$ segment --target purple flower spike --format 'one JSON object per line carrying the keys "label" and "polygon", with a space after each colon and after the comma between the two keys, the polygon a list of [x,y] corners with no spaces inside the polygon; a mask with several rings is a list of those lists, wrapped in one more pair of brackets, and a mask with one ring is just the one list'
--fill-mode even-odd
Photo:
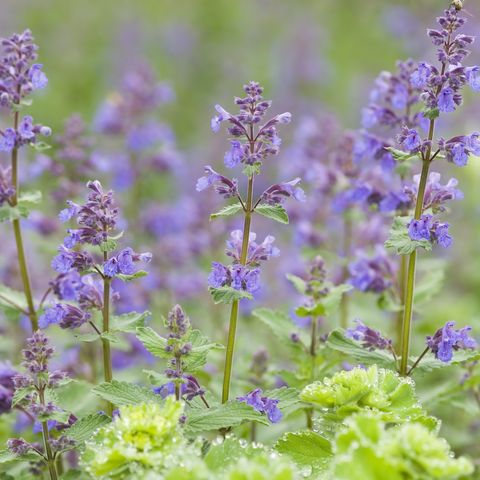
{"label": "purple flower spike", "polygon": [[4,131],[0,133],[0,151],[10,152],[14,149],[16,141],[16,132],[12,128],[8,128]]}
{"label": "purple flower spike", "polygon": [[236,140],[231,140],[231,146],[230,150],[225,153],[224,160],[225,165],[229,168],[233,168],[237,166],[242,160],[245,154],[244,149],[240,141]]}
{"label": "purple flower spike", "polygon": [[454,92],[452,88],[446,87],[439,93],[437,106],[441,112],[445,112],[447,113],[455,111],[456,106],[454,99]]}
{"label": "purple flower spike", "polygon": [[262,396],[262,389],[258,388],[248,393],[242,397],[237,397],[238,401],[246,403],[251,406],[257,411],[263,414],[265,414],[271,423],[278,423],[283,417],[282,413],[278,407],[279,400],[270,398],[268,397]]}
{"label": "purple flower spike", "polygon": [[469,326],[456,330],[454,328],[455,322],[447,322],[444,327],[440,328],[433,336],[426,336],[426,344],[434,354],[436,358],[446,363],[450,362],[452,360],[454,351],[462,349],[473,349],[477,348],[477,342],[468,335],[472,328]]}
{"label": "purple flower spike", "polygon": [[411,239],[416,241],[427,240],[431,239],[430,231],[432,227],[432,216],[427,214],[421,216],[419,220],[413,219],[408,225],[408,232]]}
{"label": "purple flower spike", "polygon": [[476,66],[472,67],[470,67],[465,69],[465,73],[467,81],[470,87],[475,91],[480,91],[480,67]]}

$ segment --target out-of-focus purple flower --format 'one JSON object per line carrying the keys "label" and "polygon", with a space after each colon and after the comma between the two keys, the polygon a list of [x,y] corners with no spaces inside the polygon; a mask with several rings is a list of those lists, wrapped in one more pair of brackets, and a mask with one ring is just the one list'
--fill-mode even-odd
{"label": "out-of-focus purple flower", "polygon": [[477,342],[468,335],[472,328],[469,326],[458,329],[454,329],[455,322],[451,321],[446,323],[443,327],[437,330],[433,336],[426,336],[426,344],[434,354],[436,358],[446,363],[450,362],[452,360],[454,351],[462,349],[473,349],[477,348]]}
{"label": "out-of-focus purple flower", "polygon": [[394,274],[394,268],[388,255],[383,250],[379,249],[374,257],[363,256],[349,265],[349,269],[350,277],[348,281],[352,286],[358,290],[365,292],[381,293],[391,287]]}
{"label": "out-of-focus purple flower", "polygon": [[480,67],[476,66],[472,67],[469,67],[465,69],[465,73],[467,81],[471,88],[475,91],[480,91]]}
{"label": "out-of-focus purple flower", "polygon": [[14,149],[16,140],[16,134],[15,130],[11,128],[8,128],[2,132],[1,130],[0,132],[0,151],[10,152]]}
{"label": "out-of-focus purple flower", "polygon": [[[256,233],[251,231],[249,238],[246,265],[257,265],[262,261],[266,261],[270,258],[279,256],[280,252],[278,248],[273,245],[275,237],[268,235],[261,244],[256,243]],[[234,259],[236,263],[240,262],[243,240],[243,232],[240,230],[235,230],[231,232],[230,238],[227,242],[226,254]]]}
{"label": "out-of-focus purple flower", "polygon": [[454,92],[452,88],[446,87],[439,92],[438,98],[437,105],[441,113],[442,111],[447,113],[455,111],[456,105],[454,99]]}
{"label": "out-of-focus purple flower", "polygon": [[0,362],[0,415],[9,412],[11,408],[12,400],[15,388],[13,378],[18,372],[13,368],[10,362]]}
{"label": "out-of-focus purple flower", "polygon": [[417,67],[415,71],[411,74],[410,79],[413,86],[417,88],[422,89],[426,86],[431,73],[431,68],[429,64],[425,62],[419,62]]}
{"label": "out-of-focus purple flower", "polygon": [[9,167],[4,169],[0,164],[0,206],[2,206],[5,202],[9,202],[11,198],[15,193],[15,189],[11,183],[11,168]]}
{"label": "out-of-focus purple flower", "polygon": [[240,141],[236,140],[231,140],[231,145],[230,150],[225,153],[224,160],[225,165],[229,168],[233,168],[239,164],[242,160],[245,154],[244,148]]}
{"label": "out-of-focus purple flower", "polygon": [[43,66],[42,64],[33,64],[30,68],[29,73],[30,79],[32,83],[34,89],[42,89],[46,87],[48,83],[48,79],[46,75],[42,70]]}
{"label": "out-of-focus purple flower", "polygon": [[398,140],[408,152],[415,152],[419,150],[422,144],[421,138],[418,133],[415,129],[409,129],[408,127],[404,127],[401,134],[398,136]]}
{"label": "out-of-focus purple flower", "polygon": [[262,389],[258,388],[242,396],[237,398],[238,401],[246,403],[251,406],[257,411],[263,414],[265,414],[271,423],[277,423],[281,420],[283,415],[278,406],[279,400],[267,397],[262,395],[263,393]]}
{"label": "out-of-focus purple flower", "polygon": [[382,349],[380,350],[389,349],[392,347],[392,340],[389,339],[383,336],[379,331],[372,329],[359,320],[356,320],[357,325],[353,328],[346,329],[346,336],[360,342],[362,342],[362,346],[372,351],[376,349]]}

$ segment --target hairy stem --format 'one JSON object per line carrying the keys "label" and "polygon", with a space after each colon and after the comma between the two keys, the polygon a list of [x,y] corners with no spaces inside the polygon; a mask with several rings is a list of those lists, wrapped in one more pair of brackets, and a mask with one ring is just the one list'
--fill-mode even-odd
{"label": "hairy stem", "polygon": [[[237,326],[239,305],[239,301],[235,300],[232,304],[230,318],[225,363],[222,394],[222,404],[228,401],[229,396],[235,341],[236,330]],[[246,264],[247,260],[250,231],[253,200],[253,192],[254,178],[253,175],[248,178],[248,188],[244,222],[242,247],[240,261],[242,265]]]}
{"label": "hairy stem", "polygon": [[396,348],[400,349],[402,342],[402,334],[403,322],[405,299],[405,294],[407,266],[407,257],[404,255],[402,255],[400,261],[400,265],[398,277],[398,290],[401,309],[398,312],[396,318]]}
{"label": "hairy stem", "polygon": [[[350,255],[351,248],[352,230],[352,222],[349,214],[347,212],[344,216],[343,243],[343,255],[345,264],[343,268],[342,278],[342,282],[346,282],[349,276],[348,264],[348,260]],[[349,297],[347,294],[343,294],[341,299],[340,310],[340,325],[343,329],[348,327],[349,308]]]}
{"label": "hairy stem", "polygon": [[[12,222],[16,245],[19,268],[28,309],[28,316],[30,320],[33,332],[38,329],[38,322],[37,313],[34,304],[30,278],[28,270],[22,235],[21,225],[19,219],[14,219]],[[12,207],[15,207],[18,203],[19,190],[18,167],[18,148],[13,148],[11,157],[12,185],[15,190],[10,202]],[[19,116],[18,110],[14,115],[14,126],[15,132],[18,128]]]}
{"label": "hairy stem", "polygon": [[[103,312],[102,310],[103,318],[102,333],[109,333],[110,309],[110,287],[111,279],[105,276],[103,278],[104,289],[103,296]],[[113,377],[112,372],[111,350],[110,341],[106,338],[102,337],[103,355],[104,378],[106,382],[111,382]],[[111,402],[107,402],[107,413],[112,416],[114,406]],[[108,254],[104,251],[104,261],[108,261]]]}

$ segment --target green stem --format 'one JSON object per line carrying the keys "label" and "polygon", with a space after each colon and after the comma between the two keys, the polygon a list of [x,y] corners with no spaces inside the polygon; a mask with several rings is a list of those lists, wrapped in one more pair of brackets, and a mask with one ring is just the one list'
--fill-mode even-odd
{"label": "green stem", "polygon": [[[315,382],[316,372],[316,360],[317,342],[318,318],[312,318],[311,323],[311,339],[309,351],[311,358],[311,382]],[[305,408],[307,428],[310,430],[313,430],[313,408]]]}
{"label": "green stem", "polygon": [[409,370],[408,369],[407,375],[410,375],[414,369],[418,366],[421,361],[428,352],[429,351],[429,347],[426,347],[424,351],[422,353],[417,359]]}
{"label": "green stem", "polygon": [[[239,301],[235,300],[232,304],[229,324],[229,328],[225,361],[222,395],[222,404],[228,401],[229,395],[235,343],[235,339],[238,317]],[[253,202],[253,190],[254,178],[253,175],[248,178],[248,187],[243,232],[242,249],[241,251],[240,264],[245,265],[247,261],[249,238],[250,234],[251,219]]]}
{"label": "green stem", "polygon": [[[51,480],[57,480],[58,478],[56,467],[55,457],[53,454],[51,447],[47,421],[41,422],[42,428],[42,434],[47,463]],[[39,395],[40,403],[45,406],[44,389],[38,391]]]}
{"label": "green stem", "polygon": [[[400,374],[406,377],[408,369],[408,359],[410,347],[410,341],[412,325],[412,319],[414,300],[415,276],[417,253],[415,249],[410,255],[408,265],[405,294],[405,302],[403,322],[402,326],[401,351]],[[424,157],[423,162],[419,186],[417,196],[414,218],[418,220],[422,216],[425,190],[427,182],[429,170],[431,153],[431,149],[429,149]],[[434,129],[434,120],[430,120],[429,139],[432,141]]]}
{"label": "green stem", "polygon": [[400,262],[400,267],[398,279],[399,297],[401,309],[398,311],[396,321],[396,331],[397,335],[396,348],[401,349],[402,338],[403,318],[404,314],[406,278],[407,268],[407,257],[402,254]]}
{"label": "green stem", "polygon": [[[345,265],[343,266],[342,281],[344,282],[349,278],[348,261],[350,256],[352,235],[352,222],[350,216],[347,212],[344,216],[343,246],[343,253]],[[349,296],[343,293],[340,306],[340,325],[343,329],[348,327],[349,308]]]}
{"label": "green stem", "polygon": [[[19,218],[12,221],[16,245],[19,268],[28,309],[28,313],[33,331],[38,330],[38,324],[37,313],[34,304],[30,278],[28,270],[22,235],[21,227]],[[12,184],[15,191],[11,199],[11,206],[14,207],[18,204],[19,189],[18,170],[18,148],[13,148],[11,156]],[[14,115],[14,128],[16,132],[18,130],[19,114],[17,110]]]}
{"label": "green stem", "polygon": [[[110,312],[110,278],[104,276],[103,281],[104,285],[103,304],[103,319],[102,332],[108,334],[109,330]],[[111,350],[110,341],[106,338],[102,337],[103,355],[104,377],[105,382],[111,382],[113,377],[112,372]],[[112,416],[114,406],[111,402],[107,402],[107,413]],[[108,261],[108,256],[106,252],[104,252],[104,260]]]}

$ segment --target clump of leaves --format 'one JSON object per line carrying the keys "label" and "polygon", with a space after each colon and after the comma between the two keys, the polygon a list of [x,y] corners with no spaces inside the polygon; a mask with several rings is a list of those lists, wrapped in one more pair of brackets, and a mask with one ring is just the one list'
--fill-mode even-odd
{"label": "clump of leaves", "polygon": [[335,455],[332,465],[332,478],[339,480],[381,480],[385,479],[394,480],[452,480],[460,478],[473,473],[473,466],[469,460],[463,457],[455,458],[447,441],[441,438],[421,424],[412,422],[390,428],[375,415],[363,413],[350,417],[345,421],[346,429],[338,434],[334,447]]}
{"label": "clump of leaves", "polygon": [[338,422],[355,413],[370,411],[376,413],[379,418],[386,422],[400,423],[414,419],[423,422],[430,428],[435,427],[437,423],[434,418],[428,417],[416,397],[412,379],[400,377],[396,372],[386,369],[379,369],[375,364],[368,369],[356,368],[349,371],[341,371],[331,377],[311,384],[304,388],[300,396],[302,400],[322,409],[325,416],[332,421]]}

